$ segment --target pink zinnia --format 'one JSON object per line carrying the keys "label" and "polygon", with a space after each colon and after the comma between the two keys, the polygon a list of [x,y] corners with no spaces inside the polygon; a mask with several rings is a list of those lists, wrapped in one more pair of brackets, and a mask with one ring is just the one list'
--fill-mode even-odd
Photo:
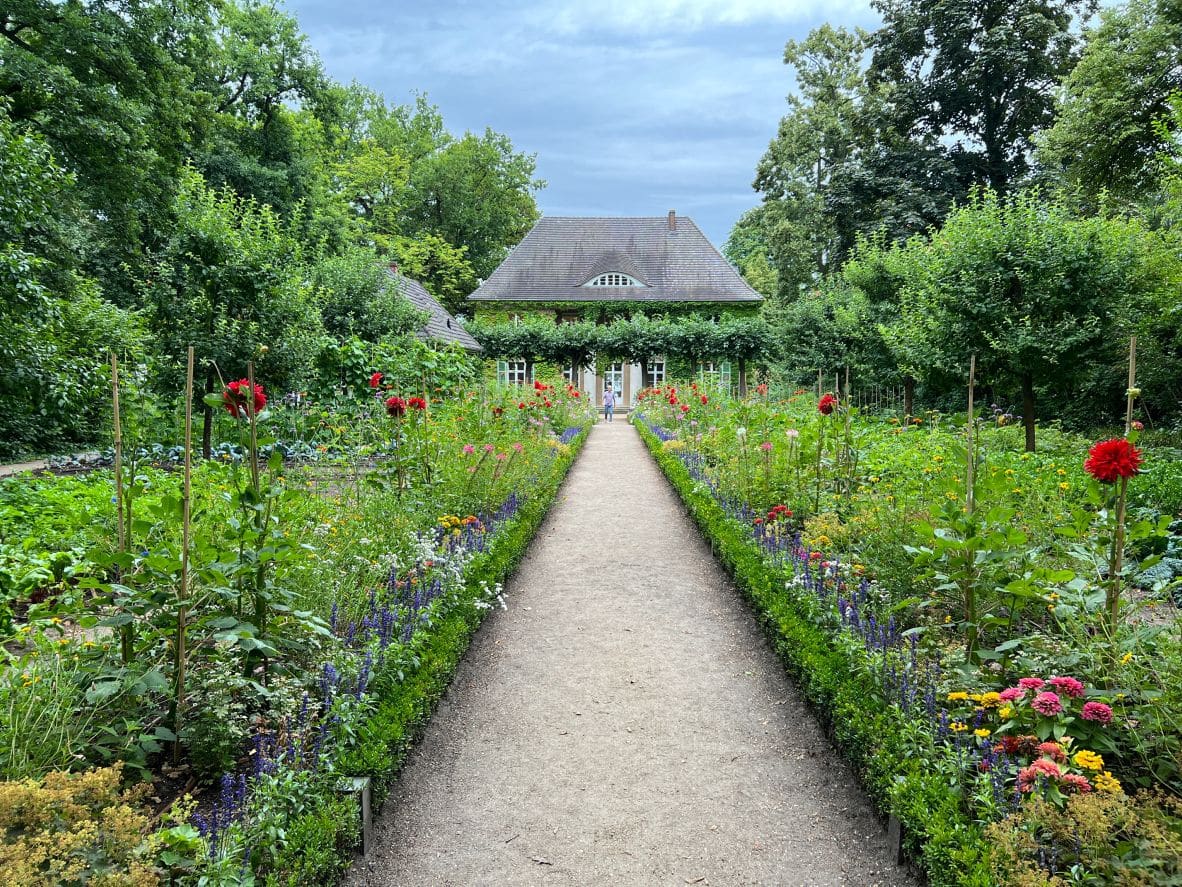
{"label": "pink zinnia", "polygon": [[768,441],[764,441],[760,446],[761,449],[766,452],[770,452],[773,448],[772,442]]}
{"label": "pink zinnia", "polygon": [[1038,690],[1042,688],[1045,683],[1042,679],[1034,677],[1025,677],[1018,680],[1018,686],[1024,690]]}
{"label": "pink zinnia", "polygon": [[463,453],[467,455],[473,454],[475,451],[475,447],[471,444],[466,444],[463,448]]}
{"label": "pink zinnia", "polygon": [[1010,687],[1000,692],[999,695],[1000,699],[1007,702],[1013,702],[1024,697],[1025,693],[1025,690],[1019,687]]}
{"label": "pink zinnia", "polygon": [[1061,778],[1062,772],[1056,763],[1045,758],[1039,758],[1031,763],[1031,765],[1019,771],[1019,788],[1021,792],[1030,792],[1033,788],[1039,777]]}
{"label": "pink zinnia", "polygon": [[1061,693],[1071,698],[1081,698],[1084,694],[1085,689],[1083,684],[1075,678],[1066,676],[1057,676],[1051,678],[1049,682],[1053,687]]}
{"label": "pink zinnia", "polygon": [[487,453],[492,453],[495,449],[494,445],[490,444],[486,444],[484,447],[484,451]]}
{"label": "pink zinnia", "polygon": [[512,445],[514,451],[519,454],[523,452],[523,445],[518,442]]}
{"label": "pink zinnia", "polygon": [[1066,755],[1062,747],[1056,742],[1048,742],[1039,743],[1036,750],[1042,756],[1050,758],[1058,763],[1062,763],[1066,762]]}
{"label": "pink zinnia", "polygon": [[1061,780],[1062,785],[1067,789],[1081,793],[1086,793],[1092,791],[1092,786],[1084,776],[1072,773],[1068,773],[1063,776]]}
{"label": "pink zinnia", "polygon": [[1040,692],[1031,703],[1031,707],[1036,711],[1045,716],[1052,716],[1061,713],[1063,709],[1059,696],[1052,692]]}
{"label": "pink zinnia", "polygon": [[1110,706],[1103,703],[1095,702],[1089,702],[1084,704],[1081,714],[1084,719],[1104,724],[1110,723],[1113,717],[1113,712]]}
{"label": "pink zinnia", "polygon": [[508,458],[506,453],[497,453],[495,458],[499,461],[503,461]]}

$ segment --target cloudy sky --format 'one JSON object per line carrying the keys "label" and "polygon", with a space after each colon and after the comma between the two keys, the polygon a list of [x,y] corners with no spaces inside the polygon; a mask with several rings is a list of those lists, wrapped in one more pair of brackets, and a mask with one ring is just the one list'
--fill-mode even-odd
{"label": "cloudy sky", "polygon": [[603,0],[591,3],[568,0],[395,0],[286,0],[334,78],[356,80],[383,93],[389,101],[406,102],[421,90],[440,108],[452,132],[491,128],[508,134],[518,149],[538,154],[538,174],[549,183],[538,197],[543,212],[552,215],[661,215],[671,209],[694,218],[720,247],[737,216],[757,202],[750,185],[756,164],[774,133],[793,81],[781,58],[785,41],[802,37],[821,22],[873,28],[876,20],[867,0]]}

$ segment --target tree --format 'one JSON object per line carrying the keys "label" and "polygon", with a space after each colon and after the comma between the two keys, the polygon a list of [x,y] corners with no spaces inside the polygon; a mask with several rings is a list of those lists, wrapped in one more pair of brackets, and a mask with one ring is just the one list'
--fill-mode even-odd
{"label": "tree", "polygon": [[429,292],[450,312],[459,313],[465,308],[465,298],[477,288],[478,282],[476,274],[467,257],[467,247],[455,247],[441,237],[428,233],[413,237],[401,237],[394,239],[393,254],[397,259],[401,272],[422,283]]}
{"label": "tree", "polygon": [[984,184],[1003,195],[1027,173],[1035,135],[1054,121],[1054,89],[1075,63],[1076,39],[1069,28],[1075,15],[1090,11],[1093,0],[949,0],[937,4],[920,0],[874,0],[884,22],[872,39],[871,83],[889,87],[889,105],[894,127],[928,146],[943,145],[965,185]]}
{"label": "tree", "polygon": [[1126,201],[1161,192],[1163,169],[1160,156],[1177,130],[1170,112],[1170,97],[1182,90],[1182,5],[1164,0],[1130,0],[1123,6],[1102,10],[1100,24],[1088,33],[1081,59],[1065,81],[1058,119],[1041,137],[1038,159],[1051,173],[1058,173],[1093,197],[1104,190]]}
{"label": "tree", "polygon": [[827,271],[836,257],[832,221],[824,213],[824,198],[833,170],[853,154],[864,84],[861,61],[869,36],[861,30],[851,31],[826,25],[812,31],[804,41],[791,40],[785,46],[784,63],[794,68],[798,92],[788,96],[789,112],[780,121],[778,132],[758,165],[753,187],[762,194],[765,204],[776,207],[765,212],[763,220],[775,254],[802,257],[796,267],[779,267],[781,280],[789,293]]}
{"label": "tree", "polygon": [[339,254],[324,256],[310,268],[310,281],[320,305],[320,312],[325,332],[341,341],[354,336],[372,343],[388,337],[404,335],[418,330],[427,320],[399,292],[381,259],[369,248],[353,247]]}
{"label": "tree", "polygon": [[884,330],[895,348],[924,379],[966,379],[969,355],[976,353],[979,377],[988,383],[1015,383],[1020,387],[1027,450],[1035,449],[1036,388],[1055,389],[1065,398],[1077,391],[1090,366],[1110,363],[1113,352],[1120,353],[1156,286],[1148,240],[1136,223],[1101,217],[1077,219],[1063,202],[1044,201],[1037,192],[1021,192],[1003,198],[990,191],[975,192],[970,203],[954,211],[940,230],[893,249],[882,266],[901,281],[899,321]]}
{"label": "tree", "polygon": [[11,120],[41,134],[60,165],[74,177],[74,189],[86,209],[87,241],[80,243],[89,269],[99,276],[111,297],[126,303],[133,295],[126,267],[139,268],[159,218],[165,217],[189,143],[199,140],[203,116],[209,112],[208,97],[193,88],[188,53],[196,35],[209,28],[210,3],[112,0],[13,0],[0,9],[0,96],[8,99]]}
{"label": "tree", "polygon": [[73,233],[76,210],[73,178],[56,161],[44,137],[17,129],[0,108],[0,453],[7,455],[30,449],[42,450],[68,443],[91,442],[97,435],[104,412],[106,381],[103,369],[108,349],[119,351],[125,356],[142,340],[138,319],[101,300],[96,282],[77,271]]}
{"label": "tree", "polygon": [[[247,361],[256,361],[256,378],[277,390],[299,382],[307,374],[321,329],[321,321],[311,287],[302,275],[300,246],[283,220],[267,205],[239,197],[231,188],[210,188],[197,171],[190,169],[184,173],[173,211],[173,228],[170,238],[157,255],[153,274],[145,283],[145,297],[151,306],[153,330],[167,361],[163,369],[175,387],[187,346],[193,345],[204,370],[204,393],[215,392],[219,373],[225,381],[245,375]],[[208,459],[212,432],[212,409],[204,407],[203,448]]]}
{"label": "tree", "polygon": [[533,195],[545,183],[534,178],[536,160],[534,156],[516,152],[508,137],[487,129],[483,136],[468,134],[421,158],[412,158],[408,199],[403,212],[403,230],[432,233],[454,245],[467,247],[469,260],[478,276],[487,277],[505,257],[509,248],[519,242],[537,220],[539,214]]}

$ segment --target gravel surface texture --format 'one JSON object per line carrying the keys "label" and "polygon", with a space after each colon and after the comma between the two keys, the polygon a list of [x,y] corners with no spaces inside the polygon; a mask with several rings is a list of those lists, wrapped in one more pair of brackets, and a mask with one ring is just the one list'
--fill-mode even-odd
{"label": "gravel surface texture", "polygon": [[629,424],[598,425],[507,591],[508,611],[496,611],[482,627],[376,826],[376,851],[357,863],[347,882],[353,885],[748,885],[913,885],[913,879],[890,861],[885,834],[852,776],[809,714],[747,608]]}

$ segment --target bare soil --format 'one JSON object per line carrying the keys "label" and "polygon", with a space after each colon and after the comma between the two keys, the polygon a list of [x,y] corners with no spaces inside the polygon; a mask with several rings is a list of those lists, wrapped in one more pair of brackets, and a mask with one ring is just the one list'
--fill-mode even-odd
{"label": "bare soil", "polygon": [[450,689],[387,803],[376,832],[377,851],[354,867],[352,885],[649,884],[913,885],[913,879],[891,861],[885,834],[852,776],[808,712],[744,604],[629,424],[598,425],[508,590],[509,610],[492,615],[473,643]]}

